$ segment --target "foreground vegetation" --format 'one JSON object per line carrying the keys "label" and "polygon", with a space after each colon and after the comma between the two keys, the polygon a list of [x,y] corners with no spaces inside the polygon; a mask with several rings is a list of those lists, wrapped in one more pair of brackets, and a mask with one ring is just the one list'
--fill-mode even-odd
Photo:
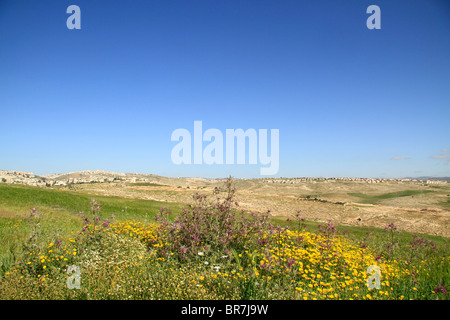
{"label": "foreground vegetation", "polygon": [[[449,269],[448,239],[400,232],[391,223],[383,230],[350,227],[338,228],[331,222],[324,225],[304,221],[300,212],[291,220],[275,220],[268,215],[255,215],[239,212],[231,179],[223,189],[216,189],[212,199],[197,193],[194,204],[183,209],[178,205],[156,211],[160,203],[99,196],[94,201],[87,195],[34,188],[9,187],[1,186],[0,207],[7,213],[37,205],[25,216],[20,217],[10,214],[0,217],[0,299],[7,299],[440,299],[448,299]],[[368,288],[368,278],[375,278],[367,271],[370,266],[378,266],[380,273],[380,288]],[[369,286],[373,287],[376,283],[369,280]]]}

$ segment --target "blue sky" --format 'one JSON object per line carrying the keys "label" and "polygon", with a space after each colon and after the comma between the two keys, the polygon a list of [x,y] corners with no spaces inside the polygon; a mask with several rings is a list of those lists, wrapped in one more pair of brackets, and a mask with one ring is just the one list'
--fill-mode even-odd
{"label": "blue sky", "polygon": [[[41,174],[96,169],[124,172],[154,173],[167,176],[242,177],[260,177],[260,165],[174,165],[171,160],[171,151],[176,143],[169,140],[174,129],[185,128],[193,132],[194,120],[201,120],[205,129],[279,129],[279,170],[276,176],[356,176],[369,177],[450,176],[450,2],[409,0],[257,1],[240,0],[90,1],[50,1],[0,0],[0,169],[26,171]],[[81,8],[81,30],[68,30],[66,8],[73,3]],[[381,30],[368,30],[366,8],[373,3],[381,8]]]}

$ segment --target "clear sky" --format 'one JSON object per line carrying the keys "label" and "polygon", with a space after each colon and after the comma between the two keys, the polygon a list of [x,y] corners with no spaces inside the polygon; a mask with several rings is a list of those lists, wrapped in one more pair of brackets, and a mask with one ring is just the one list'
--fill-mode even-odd
{"label": "clear sky", "polygon": [[[262,0],[149,0],[118,1],[78,0],[64,1],[0,0],[0,169],[26,171],[40,174],[99,169],[112,171],[151,173],[168,176],[241,177],[260,177],[260,165],[174,165],[171,160],[171,150],[177,144],[170,139],[174,129],[185,128],[193,132],[194,120],[201,120],[205,129],[279,129],[279,170],[276,176],[356,176],[369,177],[450,176],[450,1],[400,0],[318,0],[314,1]],[[81,30],[69,30],[66,25],[68,5],[77,4],[81,10]],[[373,3],[381,8],[381,29],[368,30],[366,8]]]}

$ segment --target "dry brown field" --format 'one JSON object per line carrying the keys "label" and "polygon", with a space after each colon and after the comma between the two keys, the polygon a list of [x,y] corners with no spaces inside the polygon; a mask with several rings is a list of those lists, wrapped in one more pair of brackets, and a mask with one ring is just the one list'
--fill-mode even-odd
{"label": "dry brown field", "polygon": [[[442,185],[431,185],[412,183],[385,182],[373,184],[355,181],[317,182],[302,182],[294,184],[286,183],[269,183],[257,178],[253,180],[236,180],[237,196],[240,208],[246,211],[262,213],[270,210],[270,215],[278,217],[293,217],[300,209],[301,216],[310,221],[325,222],[331,221],[338,225],[355,225],[382,228],[391,222],[397,225],[399,230],[450,237],[450,184]],[[192,203],[192,197],[196,192],[211,195],[214,188],[222,186],[223,181],[198,178],[178,178],[157,177],[147,183],[125,183],[121,182],[90,184],[80,184],[63,187],[93,194],[140,199],[148,199],[166,202]]]}

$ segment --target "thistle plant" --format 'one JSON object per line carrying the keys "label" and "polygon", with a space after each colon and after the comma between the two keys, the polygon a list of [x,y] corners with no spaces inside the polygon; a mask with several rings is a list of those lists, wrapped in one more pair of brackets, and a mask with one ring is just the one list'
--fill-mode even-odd
{"label": "thistle plant", "polygon": [[414,257],[418,260],[426,260],[431,254],[436,253],[437,247],[436,249],[436,245],[433,241],[425,239],[414,234],[412,236],[414,240],[410,242],[409,241],[410,255],[409,261],[411,264]]}
{"label": "thistle plant", "polygon": [[389,258],[393,256],[393,252],[398,245],[398,243],[395,239],[395,233],[399,231],[398,230],[397,226],[393,223],[389,223],[389,224],[385,226],[384,231],[385,229],[388,233],[388,237],[389,241],[387,244],[386,249],[387,257]]}
{"label": "thistle plant", "polygon": [[31,232],[29,237],[23,246],[25,250],[27,250],[32,251],[37,249],[40,236],[41,236],[41,220],[43,216],[43,214],[35,207],[33,207],[30,213],[23,218],[23,219],[27,221],[31,229]]}
{"label": "thistle plant", "polygon": [[101,219],[100,212],[101,214],[102,209],[99,203],[93,198],[90,202],[90,207],[89,214],[85,215],[83,211],[79,211],[78,214],[83,220],[83,227],[79,234],[83,234],[88,235],[84,238],[89,242],[94,241],[94,242],[100,240],[101,235],[97,232],[99,228],[105,228],[109,226],[111,222],[109,219]]}
{"label": "thistle plant", "polygon": [[208,253],[212,251],[227,255],[233,250],[239,250],[245,247],[264,245],[267,240],[259,239],[256,244],[250,242],[256,237],[251,237],[252,234],[262,234],[262,231],[276,230],[269,222],[271,212],[261,215],[253,214],[248,218],[243,211],[238,212],[237,208],[239,204],[236,198],[236,189],[233,185],[233,180],[230,176],[226,181],[223,188],[216,188],[213,192],[213,199],[209,199],[205,194],[196,193],[193,197],[194,203],[183,210],[180,215],[175,218],[174,222],[169,222],[169,213],[163,208],[155,218],[160,224],[159,234],[171,247],[169,251],[176,253],[177,258],[184,260],[191,258],[198,258],[198,252]]}
{"label": "thistle plant", "polygon": [[302,210],[297,210],[296,215],[295,213],[296,222],[297,220],[298,231],[300,231],[306,228],[305,223],[304,225],[305,219],[302,217],[301,216]]}

